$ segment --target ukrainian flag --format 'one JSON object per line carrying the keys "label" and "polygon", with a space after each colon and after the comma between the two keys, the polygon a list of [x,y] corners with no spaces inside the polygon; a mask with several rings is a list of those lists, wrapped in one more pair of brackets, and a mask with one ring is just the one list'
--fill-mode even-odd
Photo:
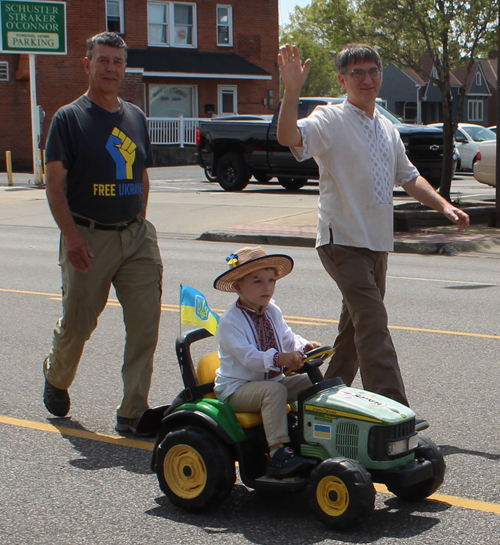
{"label": "ukrainian flag", "polygon": [[199,326],[207,330],[213,335],[215,335],[218,327],[219,319],[218,315],[210,309],[204,295],[200,292],[190,287],[181,285],[181,292],[180,296],[181,302],[181,323],[192,325]]}
{"label": "ukrainian flag", "polygon": [[318,424],[314,424],[313,433],[313,437],[318,438],[329,439],[330,441],[331,437],[331,426],[327,425]]}

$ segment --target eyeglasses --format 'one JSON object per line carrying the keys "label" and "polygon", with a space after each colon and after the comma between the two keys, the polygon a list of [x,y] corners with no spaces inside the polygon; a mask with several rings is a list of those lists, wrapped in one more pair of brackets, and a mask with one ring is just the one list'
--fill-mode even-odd
{"label": "eyeglasses", "polygon": [[376,67],[374,67],[367,70],[361,69],[355,69],[351,71],[347,72],[342,72],[342,74],[347,75],[351,75],[354,79],[356,81],[360,82],[365,80],[367,73],[371,80],[376,80],[380,79],[383,70]]}

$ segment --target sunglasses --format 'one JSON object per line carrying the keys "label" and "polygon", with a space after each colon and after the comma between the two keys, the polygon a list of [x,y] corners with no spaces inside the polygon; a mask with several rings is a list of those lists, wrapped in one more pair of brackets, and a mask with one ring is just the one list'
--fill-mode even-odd
{"label": "sunglasses", "polygon": [[376,80],[380,79],[383,70],[376,67],[374,67],[367,70],[361,69],[355,69],[351,71],[347,72],[342,72],[343,75],[351,75],[354,79],[356,81],[360,82],[365,80],[367,73],[371,80]]}

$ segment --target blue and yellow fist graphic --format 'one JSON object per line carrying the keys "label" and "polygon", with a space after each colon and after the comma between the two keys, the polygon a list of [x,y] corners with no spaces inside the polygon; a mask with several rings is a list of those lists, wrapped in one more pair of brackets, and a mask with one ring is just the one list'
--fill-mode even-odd
{"label": "blue and yellow fist graphic", "polygon": [[133,172],[132,168],[135,161],[137,145],[124,133],[115,127],[107,142],[106,147],[116,164],[116,179],[133,179]]}

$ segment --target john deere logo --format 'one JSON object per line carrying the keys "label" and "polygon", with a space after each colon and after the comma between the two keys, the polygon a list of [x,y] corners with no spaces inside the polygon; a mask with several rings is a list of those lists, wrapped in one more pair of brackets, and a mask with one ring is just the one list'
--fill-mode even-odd
{"label": "john deere logo", "polygon": [[210,311],[208,306],[206,300],[198,295],[196,295],[195,298],[195,311],[196,315],[200,320],[205,321],[208,319]]}

